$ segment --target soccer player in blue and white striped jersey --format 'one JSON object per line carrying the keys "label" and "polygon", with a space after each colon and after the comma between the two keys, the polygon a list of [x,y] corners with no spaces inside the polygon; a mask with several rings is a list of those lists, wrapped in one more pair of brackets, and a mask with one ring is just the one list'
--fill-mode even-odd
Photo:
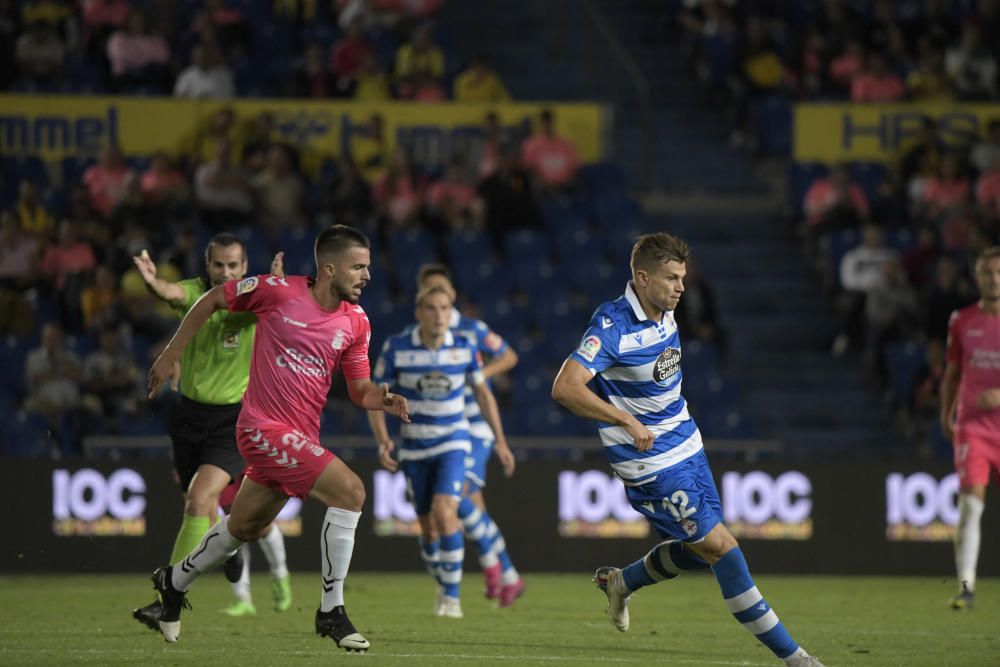
{"label": "soccer player in blue and white striped jersey", "polygon": [[376,365],[375,377],[378,382],[393,385],[410,401],[411,422],[402,426],[398,465],[391,455],[395,447],[389,436],[384,416],[370,411],[369,421],[379,446],[380,461],[389,471],[403,468],[421,528],[421,550],[426,566],[439,584],[438,616],[462,617],[459,595],[464,557],[463,534],[457,511],[463,492],[467,456],[470,452],[469,423],[465,415],[464,388],[470,385],[486,419],[496,436],[498,446],[507,447],[495,399],[484,379],[478,353],[466,338],[452,334],[449,325],[453,302],[451,293],[440,285],[419,291],[416,312],[418,327],[387,339]]}
{"label": "soccer player in blue and white striped jersey", "polygon": [[712,569],[727,605],[735,618],[787,665],[821,667],[821,663],[798,646],[754,584],[738,542],[722,522],[722,507],[698,430],[681,395],[681,346],[672,313],[683,293],[689,248],[682,240],[663,232],[639,237],[631,256],[632,277],[622,297],[598,307],[580,344],[563,365],[553,384],[552,398],[579,416],[597,421],[603,447],[616,475],[623,481],[630,504],[646,518],[664,540],[641,559],[623,568],[599,567],[594,580],[607,595],[609,618],[620,632],[629,629],[628,603],[631,592],[679,575],[683,571]]}
{"label": "soccer player in blue and white striped jersey", "polygon": [[[524,593],[525,585],[510,557],[502,532],[488,511],[483,493],[486,484],[488,461],[495,452],[507,478],[512,477],[516,461],[509,448],[497,444],[491,428],[484,418],[472,389],[467,386],[465,393],[465,413],[469,421],[471,452],[466,461],[466,490],[457,510],[468,537],[475,545],[485,580],[486,599],[495,600],[500,608],[510,607]],[[518,356],[502,337],[481,320],[465,316],[453,306],[449,324],[451,331],[456,335],[465,337],[482,356],[484,377],[488,383],[491,378],[510,370],[518,363]],[[455,297],[456,291],[446,266],[439,264],[428,264],[421,267],[417,277],[418,288],[422,289],[436,285],[443,287]]]}

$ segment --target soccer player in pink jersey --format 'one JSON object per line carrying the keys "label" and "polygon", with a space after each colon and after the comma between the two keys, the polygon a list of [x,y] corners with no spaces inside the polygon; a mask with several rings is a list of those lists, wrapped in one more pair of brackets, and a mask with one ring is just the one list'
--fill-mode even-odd
{"label": "soccer player in pink jersey", "polygon": [[959,519],[955,537],[955,558],[960,591],[949,602],[954,609],[971,609],[974,601],[976,567],[980,543],[980,521],[984,506],[985,491],[992,469],[1000,474],[1000,245],[983,250],[975,264],[975,278],[981,296],[978,303],[953,312],[949,324],[947,364],[942,385],[941,422],[944,433],[953,442],[955,463],[960,482]]}
{"label": "soccer player in pink jersey", "polygon": [[152,579],[164,605],[158,623],[166,641],[175,643],[180,633],[180,610],[188,605],[185,594],[197,577],[230,557],[244,543],[262,538],[289,497],[314,498],[328,507],[321,533],[322,573],[322,599],[314,621],[317,634],[331,637],[340,649],[366,651],[370,644],[354,627],[344,609],[343,588],[353,550],[355,532],[365,498],[364,482],[340,459],[318,444],[320,419],[334,371],[341,367],[352,401],[364,410],[384,410],[409,422],[407,400],[371,383],[368,355],[371,328],[363,309],[357,305],[362,291],[370,279],[370,243],[364,235],[348,226],[336,225],[321,231],[315,242],[317,277],[260,275],[226,283],[208,291],[189,311],[176,333],[149,372],[149,392],[152,397],[167,380],[177,381],[179,354],[215,310],[252,311],[258,319],[249,380],[237,425],[237,444],[246,463],[245,478],[228,516],[215,525],[186,559],[155,571]]}

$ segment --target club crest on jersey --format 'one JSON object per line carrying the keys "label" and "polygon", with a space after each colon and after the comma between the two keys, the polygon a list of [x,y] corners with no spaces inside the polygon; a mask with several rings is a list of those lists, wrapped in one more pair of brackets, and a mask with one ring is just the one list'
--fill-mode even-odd
{"label": "club crest on jersey", "polygon": [[502,345],[502,340],[500,336],[495,333],[491,331],[485,338],[484,341],[485,346],[490,350],[494,352],[498,351]]}
{"label": "club crest on jersey", "polygon": [[579,355],[588,361],[593,362],[601,348],[602,344],[599,338],[595,336],[589,336],[581,344],[578,350]]}
{"label": "club crest on jersey", "polygon": [[421,377],[417,382],[417,389],[422,396],[429,398],[443,398],[448,396],[452,390],[452,384],[450,378],[440,371],[430,371]]}
{"label": "club crest on jersey", "polygon": [[698,523],[690,519],[684,519],[681,523],[682,528],[683,528],[689,537],[693,537],[698,531]]}
{"label": "club crest on jersey", "polygon": [[339,328],[335,334],[331,342],[332,349],[340,351],[343,346],[345,337],[345,331]]}
{"label": "club crest on jersey", "polygon": [[238,296],[255,290],[258,285],[259,281],[258,277],[254,276],[242,280],[237,284],[236,295]]}
{"label": "club crest on jersey", "polygon": [[654,364],[653,369],[653,380],[660,385],[667,385],[673,382],[680,370],[681,351],[677,348],[667,348],[659,355]]}

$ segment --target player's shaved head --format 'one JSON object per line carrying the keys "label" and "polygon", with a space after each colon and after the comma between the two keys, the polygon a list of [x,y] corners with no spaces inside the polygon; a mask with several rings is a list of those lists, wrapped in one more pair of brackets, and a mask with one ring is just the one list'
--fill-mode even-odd
{"label": "player's shaved head", "polygon": [[317,266],[326,261],[335,260],[340,254],[352,247],[359,247],[370,249],[370,241],[364,234],[354,228],[337,224],[323,230],[317,237],[315,243],[315,253]]}
{"label": "player's shaved head", "polygon": [[664,232],[659,232],[640,236],[633,248],[631,256],[631,268],[634,276],[636,271],[641,270],[650,271],[667,262],[674,261],[682,264],[686,263],[690,255],[689,246],[680,238]]}
{"label": "player's shaved head", "polygon": [[415,305],[418,307],[428,298],[436,294],[440,294],[445,295],[451,304],[453,301],[453,296],[451,292],[442,286],[438,285],[434,285],[420,289],[417,294],[415,301]]}
{"label": "player's shaved head", "polygon": [[436,276],[441,276],[453,283],[450,270],[446,265],[439,263],[429,263],[421,266],[417,275],[417,282],[418,286],[424,284],[427,279]]}

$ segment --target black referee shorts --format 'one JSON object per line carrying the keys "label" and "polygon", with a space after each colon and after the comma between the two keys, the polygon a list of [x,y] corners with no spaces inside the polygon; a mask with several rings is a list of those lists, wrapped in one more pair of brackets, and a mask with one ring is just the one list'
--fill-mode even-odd
{"label": "black referee shorts", "polygon": [[168,428],[172,444],[174,465],[179,475],[182,489],[185,493],[200,465],[207,464],[213,465],[226,471],[234,481],[238,480],[245,466],[236,443],[236,425],[241,407],[240,403],[229,405],[208,405],[182,397],[171,412]]}

